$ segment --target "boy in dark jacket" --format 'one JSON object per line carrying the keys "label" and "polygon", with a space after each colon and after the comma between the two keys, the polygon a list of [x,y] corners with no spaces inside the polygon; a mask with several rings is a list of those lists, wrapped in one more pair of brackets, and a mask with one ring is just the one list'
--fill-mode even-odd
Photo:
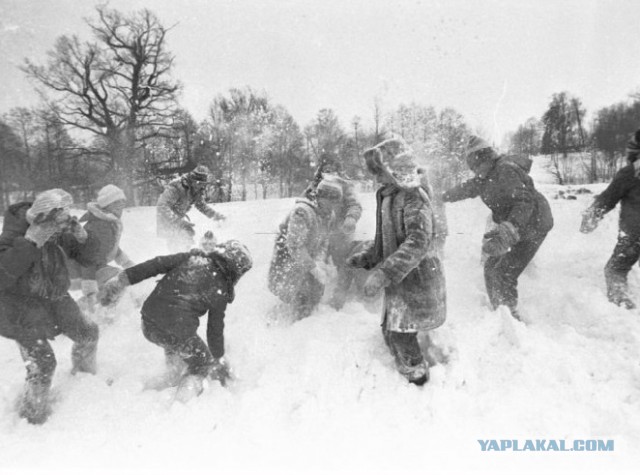
{"label": "boy in dark jacket", "polygon": [[484,264],[485,283],[490,302],[494,309],[501,305],[507,306],[514,318],[520,319],[517,309],[518,296],[517,287],[518,278],[532,259],[553,226],[553,219],[549,205],[545,197],[536,190],[532,179],[528,174],[531,164],[513,157],[498,156],[488,143],[475,136],[471,136],[467,149],[467,164],[474,173],[475,177],[445,192],[442,199],[446,202],[453,202],[479,196],[492,213],[492,217],[497,227],[485,234],[483,242],[483,252],[489,256]]}
{"label": "boy in dark jacket", "polygon": [[640,130],[637,130],[627,146],[627,155],[628,165],[619,170],[607,188],[597,196],[592,204],[583,214],[583,220],[580,230],[584,233],[590,233],[596,228],[600,220],[620,202],[621,206],[620,212],[618,240],[611,257],[605,267],[605,276],[608,298],[612,303],[631,310],[637,306],[629,297],[627,293],[627,276],[632,267],[640,257],[640,162],[638,158],[640,154]]}
{"label": "boy in dark jacket", "polygon": [[48,397],[57,360],[48,341],[63,333],[74,341],[72,349],[72,371],[96,373],[95,361],[99,327],[84,316],[68,292],[70,283],[65,254],[73,258],[80,258],[80,249],[86,238],[85,230],[69,215],[69,208],[72,203],[72,197],[64,190],[54,189],[39,194],[34,203],[20,203],[12,205],[5,215],[0,243],[0,335],[16,341],[26,365],[27,373],[26,386],[19,410],[20,416],[35,424],[44,423],[50,413]]}
{"label": "boy in dark jacket", "polygon": [[[159,274],[165,274],[144,303],[141,311],[143,334],[148,340],[164,349],[169,371],[166,385],[192,386],[191,391],[200,392],[204,378],[210,376],[224,384],[230,373],[230,368],[224,357],[224,321],[226,306],[234,300],[234,287],[238,281],[252,266],[252,259],[246,247],[237,241],[227,241],[210,252],[194,250],[190,252],[157,257],[124,270],[116,277],[107,282],[101,300],[102,305],[110,305],[116,301],[124,288]],[[208,312],[207,344],[197,334],[199,318]],[[186,375],[181,374],[180,361],[186,363]]]}

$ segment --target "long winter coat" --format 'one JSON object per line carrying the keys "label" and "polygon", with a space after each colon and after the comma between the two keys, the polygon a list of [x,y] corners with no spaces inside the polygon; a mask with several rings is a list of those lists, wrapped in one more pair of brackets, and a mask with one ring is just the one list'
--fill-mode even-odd
{"label": "long winter coat", "polygon": [[437,253],[436,238],[438,232],[429,198],[420,188],[403,188],[393,185],[385,185],[377,191],[376,239],[366,250],[366,270],[379,266],[391,283],[385,288],[385,297],[383,319],[388,330],[398,332],[410,332],[431,330],[443,324],[446,318],[446,288],[443,268]]}
{"label": "long winter coat", "polygon": [[196,334],[200,317],[208,312],[207,333],[208,346],[213,356],[218,359],[224,355],[224,319],[227,304],[234,300],[234,286],[239,277],[231,264],[223,257],[218,255],[194,256],[189,253],[179,253],[166,256],[161,256],[133,266],[125,270],[130,283],[134,284],[159,274],[165,274],[145,301],[141,310],[143,321],[160,329],[165,333],[175,336],[178,341],[183,341]]}
{"label": "long winter coat", "polygon": [[633,238],[640,238],[640,178],[636,176],[636,171],[632,163],[619,170],[607,188],[595,198],[593,206],[599,213],[603,214],[609,212],[620,202],[621,203],[619,223],[620,230]]}
{"label": "long winter coat", "polygon": [[157,233],[159,237],[172,237],[177,233],[181,232],[180,222],[185,219],[190,209],[193,205],[208,218],[214,218],[221,215],[204,202],[204,190],[196,193],[185,178],[180,178],[169,183],[159,198],[157,204]]}
{"label": "long winter coat", "polygon": [[315,203],[305,198],[296,199],[295,207],[280,226],[280,231],[275,243],[274,251],[268,275],[270,291],[286,302],[290,301],[294,296],[305,275],[316,266],[315,261],[326,251],[328,243],[328,232],[334,221],[320,217]]}
{"label": "long winter coat", "polygon": [[119,245],[122,232],[122,222],[118,217],[101,209],[94,203],[89,203],[87,207],[88,211],[81,217],[80,222],[87,222],[84,226],[88,236],[87,244],[82,247],[81,255],[83,262],[89,262],[89,265],[81,267],[80,272],[83,279],[96,280],[96,271],[107,266],[112,261],[123,267],[127,267],[132,264],[127,255],[120,249]]}
{"label": "long winter coat", "polygon": [[553,228],[553,218],[548,202],[544,196],[536,190],[532,179],[528,174],[531,164],[530,160],[517,157],[497,157],[485,177],[475,177],[449,190],[443,194],[443,201],[452,202],[480,196],[482,200],[492,212],[493,221],[498,224],[507,221],[513,224],[518,231],[522,240],[531,240],[545,235]]}
{"label": "long winter coat", "polygon": [[49,336],[56,336],[54,317],[42,312],[39,300],[58,301],[69,297],[68,291],[70,283],[66,262],[67,256],[82,261],[81,253],[82,245],[71,234],[65,233],[54,240],[49,240],[40,248],[23,236],[30,225],[25,218],[26,211],[31,207],[31,202],[11,205],[4,216],[3,229],[0,238],[0,300],[4,305],[21,298],[25,308],[14,311],[0,311],[0,334],[10,338],[19,339],[23,332],[36,327],[48,327],[43,333]]}

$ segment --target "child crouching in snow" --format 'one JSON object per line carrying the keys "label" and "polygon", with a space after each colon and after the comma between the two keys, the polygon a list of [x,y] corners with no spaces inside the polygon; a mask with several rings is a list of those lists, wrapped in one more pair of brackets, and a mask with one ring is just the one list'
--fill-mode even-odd
{"label": "child crouching in snow", "polygon": [[[164,349],[168,368],[163,387],[179,385],[186,395],[199,394],[202,390],[203,380],[208,376],[223,383],[230,377],[230,368],[224,357],[224,321],[226,306],[234,300],[234,287],[238,281],[252,266],[252,259],[246,247],[238,241],[231,240],[216,246],[203,245],[203,250],[195,249],[189,252],[157,257],[124,270],[107,282],[100,300],[103,306],[113,304],[119,297],[126,286],[135,284],[159,274],[165,274],[142,305],[142,330],[145,338]],[[207,344],[197,334],[199,318],[208,312]]]}

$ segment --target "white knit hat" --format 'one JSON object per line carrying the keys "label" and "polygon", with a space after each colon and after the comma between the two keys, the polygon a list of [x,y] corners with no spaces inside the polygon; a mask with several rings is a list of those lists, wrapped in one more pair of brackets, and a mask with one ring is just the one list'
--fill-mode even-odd
{"label": "white knit hat", "polygon": [[73,203],[72,196],[64,190],[60,189],[53,189],[42,192],[38,195],[30,208],[26,213],[26,219],[31,224],[36,220],[40,222],[46,219],[50,212],[57,209],[68,211]]}
{"label": "white knit hat", "polygon": [[126,201],[126,196],[122,189],[112,184],[108,184],[99,190],[97,198],[97,203],[100,208],[104,208],[117,201],[123,200]]}

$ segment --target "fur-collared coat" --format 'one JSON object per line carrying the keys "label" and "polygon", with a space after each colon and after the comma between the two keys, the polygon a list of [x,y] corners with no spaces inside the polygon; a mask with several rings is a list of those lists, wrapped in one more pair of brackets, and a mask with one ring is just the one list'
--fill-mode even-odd
{"label": "fur-collared coat", "polygon": [[171,237],[182,232],[181,222],[185,219],[190,209],[193,204],[202,213],[209,218],[214,218],[222,216],[210,206],[205,203],[204,198],[204,190],[197,192],[189,185],[188,179],[184,178],[180,178],[173,181],[166,186],[164,191],[159,198],[157,204],[157,235],[164,238]]}
{"label": "fur-collared coat", "polygon": [[315,203],[305,198],[296,199],[295,207],[280,226],[280,231],[276,240],[268,277],[268,284],[271,292],[286,302],[291,301],[304,279],[304,276],[316,266],[315,261],[327,250],[329,230],[333,223],[331,219],[322,218],[319,214]]}
{"label": "fur-collared coat", "polygon": [[402,187],[395,185],[385,185],[376,192],[377,208],[375,241],[366,249],[364,257],[364,269],[372,269],[377,266],[388,277],[389,283],[385,288],[383,316],[383,323],[388,330],[398,332],[411,332],[432,330],[443,324],[446,318],[446,286],[442,263],[439,259],[436,240],[438,233],[434,212],[428,195],[418,187]]}

